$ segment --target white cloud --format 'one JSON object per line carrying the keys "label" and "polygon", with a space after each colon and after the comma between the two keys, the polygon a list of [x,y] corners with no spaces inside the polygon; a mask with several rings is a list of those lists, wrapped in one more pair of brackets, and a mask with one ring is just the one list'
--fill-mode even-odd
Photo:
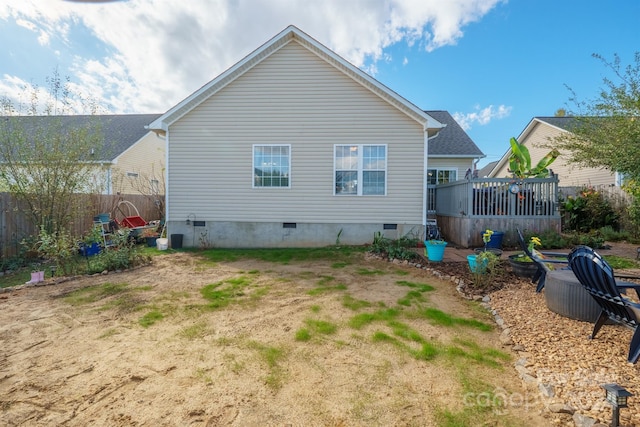
{"label": "white cloud", "polygon": [[476,123],[482,126],[489,124],[492,120],[505,118],[509,116],[512,110],[511,106],[500,105],[496,107],[493,105],[489,105],[488,107],[482,108],[480,106],[476,106],[474,111],[470,113],[464,113],[456,112],[452,114],[454,118],[463,129],[467,130],[471,129],[472,125]]}
{"label": "white cloud", "polygon": [[388,60],[384,50],[395,43],[417,44],[428,51],[457,42],[465,25],[479,20],[502,0],[386,0],[373,2],[369,0],[329,0],[314,2],[287,0],[253,0],[249,2],[238,2],[234,0],[147,0],[86,4],[56,0],[47,1],[25,0],[9,5],[0,0],[0,19],[12,19],[31,29],[42,43],[48,43],[54,37],[72,45],[74,41],[68,39],[72,26],[86,25],[99,41],[105,44],[111,56],[96,59],[76,56],[69,70],[72,79],[85,91],[108,100],[114,112],[163,112],[238,61],[290,24],[297,26],[357,66],[375,74],[377,61]]}

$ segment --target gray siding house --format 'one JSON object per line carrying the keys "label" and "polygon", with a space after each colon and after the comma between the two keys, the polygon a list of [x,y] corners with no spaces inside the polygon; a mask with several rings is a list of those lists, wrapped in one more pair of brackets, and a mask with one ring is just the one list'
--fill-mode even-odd
{"label": "gray siding house", "polygon": [[[448,129],[436,116],[452,117],[445,112],[427,113],[409,102],[295,27],[290,26],[245,58],[175,106],[149,125],[149,129],[166,137],[167,175],[167,233],[183,235],[183,246],[246,247],[309,247],[335,244],[338,238],[342,244],[369,244],[378,230],[392,239],[408,234],[423,235],[428,209],[428,156],[431,139]],[[448,159],[439,156],[437,160],[446,170],[466,171],[482,153],[472,144]]]}

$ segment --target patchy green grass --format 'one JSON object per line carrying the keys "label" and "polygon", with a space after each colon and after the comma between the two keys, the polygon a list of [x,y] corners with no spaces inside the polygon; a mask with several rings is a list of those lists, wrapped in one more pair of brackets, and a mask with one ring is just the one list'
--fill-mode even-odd
{"label": "patchy green grass", "polygon": [[607,263],[614,269],[636,269],[640,268],[640,264],[637,260],[618,256],[614,255],[606,255],[602,257],[607,261]]}
{"label": "patchy green grass", "polygon": [[420,311],[418,315],[420,317],[428,320],[433,324],[440,326],[450,327],[459,326],[471,327],[483,331],[489,331],[493,329],[492,325],[473,319],[463,318],[454,316],[434,308],[427,308]]}
{"label": "patchy green grass", "polygon": [[151,326],[153,325],[164,318],[164,316],[160,311],[156,310],[151,310],[140,318],[138,322],[141,326],[146,328]]}
{"label": "patchy green grass", "polygon": [[335,278],[331,276],[321,276],[321,279],[317,281],[316,287],[306,292],[312,296],[322,294],[327,292],[342,291],[346,290],[347,286],[343,283],[333,285],[332,282],[335,281]]}
{"label": "patchy green grass", "polygon": [[356,271],[357,274],[365,276],[370,275],[384,275],[388,274],[388,273],[382,270],[377,269],[357,268]]}
{"label": "patchy green grass", "polygon": [[387,321],[396,319],[401,313],[400,309],[392,308],[387,308],[371,313],[364,313],[358,314],[352,317],[349,321],[349,326],[355,329],[361,329],[365,326],[370,324],[374,322],[383,321]]}
{"label": "patchy green grass", "polygon": [[322,248],[293,248],[271,249],[212,249],[204,251],[198,253],[206,259],[213,262],[231,262],[243,259],[255,259],[267,262],[282,264],[288,264],[295,261],[313,261],[324,260],[338,262],[343,262],[354,254],[362,253],[366,251],[366,247],[344,246],[338,247],[330,246]]}
{"label": "patchy green grass", "polygon": [[263,361],[266,363],[268,370],[265,380],[266,385],[276,390],[281,388],[286,375],[281,363],[285,358],[285,352],[283,348],[265,345],[255,341],[251,341],[248,345],[250,349],[255,350]]}
{"label": "patchy green grass", "polygon": [[[247,295],[248,288],[252,285],[251,279],[245,276],[240,276],[204,286],[200,291],[203,297],[208,300],[207,309],[217,309],[225,307],[234,302]],[[264,287],[256,289],[251,296],[251,300],[259,300],[269,289]]]}
{"label": "patchy green grass", "polygon": [[331,322],[323,320],[310,319],[306,319],[304,322],[306,326],[297,330],[295,334],[295,341],[307,341],[311,340],[314,335],[328,335],[335,334],[338,329],[337,325]]}
{"label": "patchy green grass", "polygon": [[311,338],[311,333],[308,328],[301,328],[296,331],[295,336],[295,340],[297,341],[301,341],[305,342],[310,340]]}
{"label": "patchy green grass", "polygon": [[351,295],[345,294],[342,299],[342,305],[347,308],[353,311],[358,311],[364,308],[372,307],[370,306],[374,305],[370,302],[365,300],[360,300],[354,299]]}
{"label": "patchy green grass", "polygon": [[418,283],[406,281],[397,281],[396,284],[408,287],[412,289],[402,298],[397,301],[398,304],[404,306],[408,307],[415,303],[422,303],[427,301],[427,298],[423,297],[423,293],[428,292],[434,291],[434,287],[428,284],[424,283]]}
{"label": "patchy green grass", "polygon": [[331,265],[331,268],[336,269],[341,269],[346,267],[349,265],[351,265],[351,263],[342,261],[338,262],[336,262]]}

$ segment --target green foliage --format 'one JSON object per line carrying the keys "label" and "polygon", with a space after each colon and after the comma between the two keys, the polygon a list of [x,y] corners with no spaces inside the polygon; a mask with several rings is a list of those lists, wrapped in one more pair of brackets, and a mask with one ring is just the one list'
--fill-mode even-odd
{"label": "green foliage", "polygon": [[419,241],[418,239],[407,236],[394,240],[384,237],[381,232],[375,232],[373,242],[369,250],[372,253],[379,255],[385,256],[389,259],[411,260],[418,259],[419,255],[412,249],[416,247]]}
{"label": "green foliage", "polygon": [[603,247],[605,241],[603,237],[599,235],[598,230],[587,234],[583,233],[571,233],[566,236],[569,246],[585,245],[590,247],[594,249],[599,249]]}
{"label": "green foliage", "polygon": [[621,269],[636,269],[640,268],[640,262],[633,259],[625,258],[613,255],[605,255],[604,258],[607,262],[614,270]]}
{"label": "green foliage", "polygon": [[612,62],[597,54],[592,55],[602,62],[607,70],[613,73],[612,77],[606,77],[602,80],[604,84],[597,98],[581,102],[573,91],[570,100],[575,106],[575,110],[570,112],[576,122],[571,131],[564,134],[553,142],[557,148],[569,154],[568,161],[587,167],[603,168],[621,173],[631,180],[640,180],[640,52],[635,52],[633,63],[624,67],[619,56],[615,54]]}
{"label": "green foliage", "polygon": [[0,185],[6,188],[19,203],[20,208],[26,219],[36,226],[43,226],[48,233],[54,233],[69,225],[84,210],[79,197],[71,197],[77,193],[99,192],[94,183],[96,172],[102,172],[96,164],[96,160],[103,160],[102,150],[106,148],[102,131],[97,120],[81,120],[74,124],[63,115],[77,113],[70,108],[79,102],[95,113],[95,106],[83,103],[81,98],[71,93],[68,83],[56,73],[49,79],[48,98],[44,111],[40,111],[39,88],[35,89],[31,95],[31,104],[26,111],[18,111],[7,97],[0,98],[0,140]]}
{"label": "green foliage", "polygon": [[549,173],[548,166],[553,163],[560,154],[559,150],[553,149],[540,160],[535,167],[531,168],[531,158],[527,147],[517,141],[513,136],[510,140],[511,152],[509,160],[509,168],[515,177],[523,179],[526,178],[542,178],[547,177]]}
{"label": "green foliage", "polygon": [[75,272],[77,266],[76,262],[77,246],[76,242],[64,228],[56,232],[51,232],[42,224],[36,245],[36,250],[46,259],[53,261],[56,265],[58,271],[65,275],[69,275]]}
{"label": "green foliage", "polygon": [[501,273],[501,261],[498,255],[489,250],[485,250],[476,255],[476,264],[475,271],[472,271],[473,288],[478,289],[487,289],[495,282],[495,278]]}
{"label": "green foliage", "polygon": [[628,240],[630,236],[630,233],[626,231],[619,231],[615,230],[612,226],[608,225],[603,227],[598,230],[599,235],[604,239],[604,241],[612,242]]}
{"label": "green foliage", "polygon": [[94,224],[83,238],[83,242],[87,245],[90,245],[94,243],[103,243],[103,230],[102,225],[98,224]]}
{"label": "green foliage", "polygon": [[561,202],[561,210],[564,220],[564,229],[570,231],[587,232],[599,229],[606,226],[610,226],[617,229],[619,217],[610,204],[601,193],[591,188],[585,187],[574,197],[570,196]]}
{"label": "green foliage", "polygon": [[148,257],[141,254],[133,239],[129,237],[129,230],[125,229],[121,229],[110,236],[111,247],[110,246],[97,255],[87,259],[88,265],[88,273],[94,273],[106,270],[113,271],[132,267],[146,261]]}

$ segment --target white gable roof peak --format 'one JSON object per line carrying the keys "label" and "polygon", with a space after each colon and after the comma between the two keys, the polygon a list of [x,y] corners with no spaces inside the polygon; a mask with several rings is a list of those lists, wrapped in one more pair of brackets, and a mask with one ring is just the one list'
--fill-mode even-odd
{"label": "white gable roof peak", "polygon": [[411,103],[329,49],[293,25],[290,25],[277,35],[250,54],[196,91],[162,115],[148,126],[150,130],[166,132],[169,126],[210,97],[275,52],[292,41],[296,41],[361,84],[417,121],[423,124],[426,130],[431,130],[430,135],[445,126]]}

